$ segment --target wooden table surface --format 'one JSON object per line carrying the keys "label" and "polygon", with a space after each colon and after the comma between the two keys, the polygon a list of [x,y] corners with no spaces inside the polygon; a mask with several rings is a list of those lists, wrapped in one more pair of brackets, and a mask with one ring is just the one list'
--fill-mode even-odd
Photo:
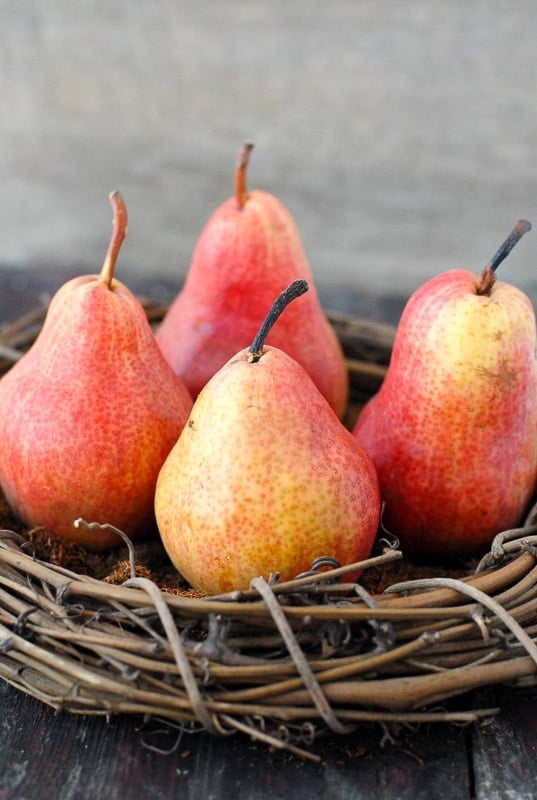
{"label": "wooden table surface", "polygon": [[[385,729],[378,725],[362,726],[348,736],[317,739],[310,747],[321,759],[319,763],[303,760],[286,752],[274,751],[239,734],[219,739],[204,733],[183,733],[167,724],[128,717],[107,719],[56,713],[47,706],[2,682],[0,688],[1,717],[0,722],[0,800],[84,800],[96,797],[154,800],[174,797],[241,800],[271,798],[346,798],[453,800],[529,800],[537,797],[537,689],[505,686],[482,689],[468,697],[452,700],[450,708],[500,708],[497,716],[466,727],[443,723]],[[36,305],[42,292],[52,293],[66,276],[42,270],[37,274],[0,269],[0,320],[13,319]],[[368,298],[373,315],[395,322],[401,298]],[[132,287],[141,291],[146,290],[159,300],[167,286],[153,283],[151,287]],[[356,306],[356,314],[368,309]]]}
{"label": "wooden table surface", "polygon": [[362,800],[471,800],[533,800],[537,795],[537,691],[508,689],[482,690],[471,701],[488,707],[499,704],[502,712],[489,723],[464,727],[440,724],[384,732],[379,726],[363,727],[347,737],[318,740],[311,749],[323,757],[320,764],[302,760],[284,752],[270,752],[265,746],[238,735],[228,738],[216,738],[206,734],[184,734],[156,723],[144,726],[142,721],[124,717],[109,720],[56,714],[50,708],[4,684],[0,684],[1,721],[0,750],[0,799],[5,800],[85,800],[102,797],[111,800],[163,800],[169,798],[216,800],[273,800],[293,798]]}

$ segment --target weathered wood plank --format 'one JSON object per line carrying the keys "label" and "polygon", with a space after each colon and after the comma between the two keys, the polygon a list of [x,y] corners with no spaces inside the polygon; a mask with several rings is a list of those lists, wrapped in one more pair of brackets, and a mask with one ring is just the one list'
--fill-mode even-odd
{"label": "weathered wood plank", "polygon": [[[286,752],[276,752],[243,736],[216,738],[203,734],[178,737],[176,731],[160,729],[156,723],[142,731],[134,719],[118,718],[109,723],[103,719],[54,714],[48,707],[0,682],[0,703],[3,711],[0,724],[0,799],[5,800],[28,798],[35,800],[85,800],[89,797],[105,796],[110,800],[157,800],[177,796],[184,798],[233,798],[238,800],[287,798],[300,795],[315,800],[334,798],[365,800],[397,799],[462,800],[469,797],[469,780],[466,757],[466,732],[461,727],[425,726],[417,730],[399,730],[393,739],[382,744],[383,732],[379,727],[362,728],[350,737],[319,740],[312,747],[322,758],[321,764],[301,760]],[[159,748],[169,753],[150,750],[148,745]]]}
{"label": "weathered wood plank", "polygon": [[476,800],[533,800],[537,797],[537,690],[511,690],[504,688],[483,690],[479,695],[479,704],[485,703],[502,704],[502,714],[493,720],[489,726],[476,727],[473,732],[472,748],[475,791]]}

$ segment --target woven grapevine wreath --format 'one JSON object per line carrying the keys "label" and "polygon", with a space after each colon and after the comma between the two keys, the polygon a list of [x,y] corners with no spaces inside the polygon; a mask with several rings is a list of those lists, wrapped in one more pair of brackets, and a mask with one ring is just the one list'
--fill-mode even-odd
{"label": "woven grapevine wreath", "polygon": [[[370,559],[359,564],[362,574],[359,585],[346,579],[358,566],[341,567],[328,558],[311,565],[311,571],[291,581],[255,578],[249,590],[216,597],[196,596],[170,566],[161,544],[154,540],[132,546],[128,539],[116,554],[100,557],[54,539],[53,531],[26,530],[3,503],[0,509],[0,678],[57,710],[88,715],[130,714],[166,721],[185,731],[203,730],[222,735],[239,731],[277,748],[285,748],[304,757],[316,758],[307,747],[317,736],[329,733],[345,735],[362,723],[469,722],[493,715],[498,709],[449,710],[448,699],[489,684],[534,682],[537,671],[537,506],[531,509],[522,527],[498,535],[482,561],[451,569],[410,564],[389,535],[380,535]],[[351,386],[351,401],[346,422],[351,426],[361,402],[378,389],[386,370],[395,330],[390,326],[340,314],[328,314],[346,354]],[[0,374],[6,372],[34,340],[47,312],[42,307],[6,326],[0,333]],[[150,323],[158,324],[166,308],[142,299]]]}

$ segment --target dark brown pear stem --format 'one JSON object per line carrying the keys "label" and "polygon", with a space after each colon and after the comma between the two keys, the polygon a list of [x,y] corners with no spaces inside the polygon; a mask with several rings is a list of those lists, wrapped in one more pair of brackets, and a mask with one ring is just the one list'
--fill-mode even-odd
{"label": "dark brown pear stem", "polygon": [[495,272],[524,234],[531,230],[531,223],[523,219],[518,221],[516,225],[497,251],[491,260],[482,271],[477,286],[477,295],[488,295],[496,279]]}
{"label": "dark brown pear stem", "polygon": [[248,198],[248,193],[246,187],[246,173],[249,161],[250,154],[254,146],[252,142],[245,142],[240,152],[235,171],[235,195],[239,209],[243,208]]}
{"label": "dark brown pear stem", "polygon": [[294,281],[276,298],[249,349],[248,361],[252,363],[258,361],[263,354],[263,350],[267,336],[275,323],[287,306],[296,298],[308,291],[309,287],[306,281],[302,279],[299,279]]}
{"label": "dark brown pear stem", "polygon": [[123,242],[127,234],[128,222],[127,210],[122,197],[118,191],[114,191],[108,195],[108,199],[112,206],[113,210],[113,228],[110,241],[100,274],[100,279],[106,283],[110,289],[114,275],[114,271],[118,255]]}

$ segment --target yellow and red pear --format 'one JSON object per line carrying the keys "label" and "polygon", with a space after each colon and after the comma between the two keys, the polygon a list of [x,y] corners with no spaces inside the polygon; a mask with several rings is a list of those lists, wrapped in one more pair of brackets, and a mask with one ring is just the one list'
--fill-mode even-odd
{"label": "yellow and red pear", "polygon": [[156,334],[161,349],[174,370],[182,377],[194,398],[212,375],[248,341],[252,340],[275,296],[296,278],[308,280],[310,290],[304,302],[290,307],[285,318],[271,333],[268,343],[284,350],[302,365],[338,415],[345,411],[348,393],[348,377],[340,344],[322,310],[297,228],[290,213],[276,197],[264,191],[246,189],[246,171],[252,144],[245,144],[236,168],[235,194],[214,211],[203,229],[195,247],[184,287],[171,305]]}
{"label": "yellow and red pear", "polygon": [[251,578],[279,573],[283,581],[309,569],[315,558],[329,555],[346,566],[367,557],[372,549],[380,515],[379,487],[373,464],[361,445],[343,425],[302,366],[281,349],[264,345],[268,330],[288,302],[307,288],[307,282],[296,280],[280,295],[249,349],[238,351],[208,382],[195,401],[189,420],[159,473],[155,497],[156,519],[164,547],[175,566],[194,588],[213,594],[248,588]]}
{"label": "yellow and red pear", "polygon": [[387,529],[398,537],[405,552],[441,560],[464,558],[485,552],[496,534],[519,523],[535,489],[537,478],[537,377],[535,312],[529,298],[515,286],[495,279],[496,268],[531,225],[521,220],[479,277],[464,269],[448,270],[425,283],[409,299],[397,329],[390,365],[380,390],[363,409],[353,432],[369,453],[377,469],[384,503],[383,521]]}
{"label": "yellow and red pear", "polygon": [[65,283],[54,295],[41,330],[32,347],[0,381],[0,485],[11,507],[27,526],[44,526],[69,540],[99,551],[121,544],[121,539],[109,530],[97,532],[73,525],[76,518],[117,527],[135,539],[154,526],[153,498],[156,480],[160,467],[180,434],[193,402],[184,384],[163,358],[140,301],[113,276],[116,259],[127,228],[127,213],[119,193],[109,195],[114,211],[114,227],[109,247],[100,275],[79,276]]}

